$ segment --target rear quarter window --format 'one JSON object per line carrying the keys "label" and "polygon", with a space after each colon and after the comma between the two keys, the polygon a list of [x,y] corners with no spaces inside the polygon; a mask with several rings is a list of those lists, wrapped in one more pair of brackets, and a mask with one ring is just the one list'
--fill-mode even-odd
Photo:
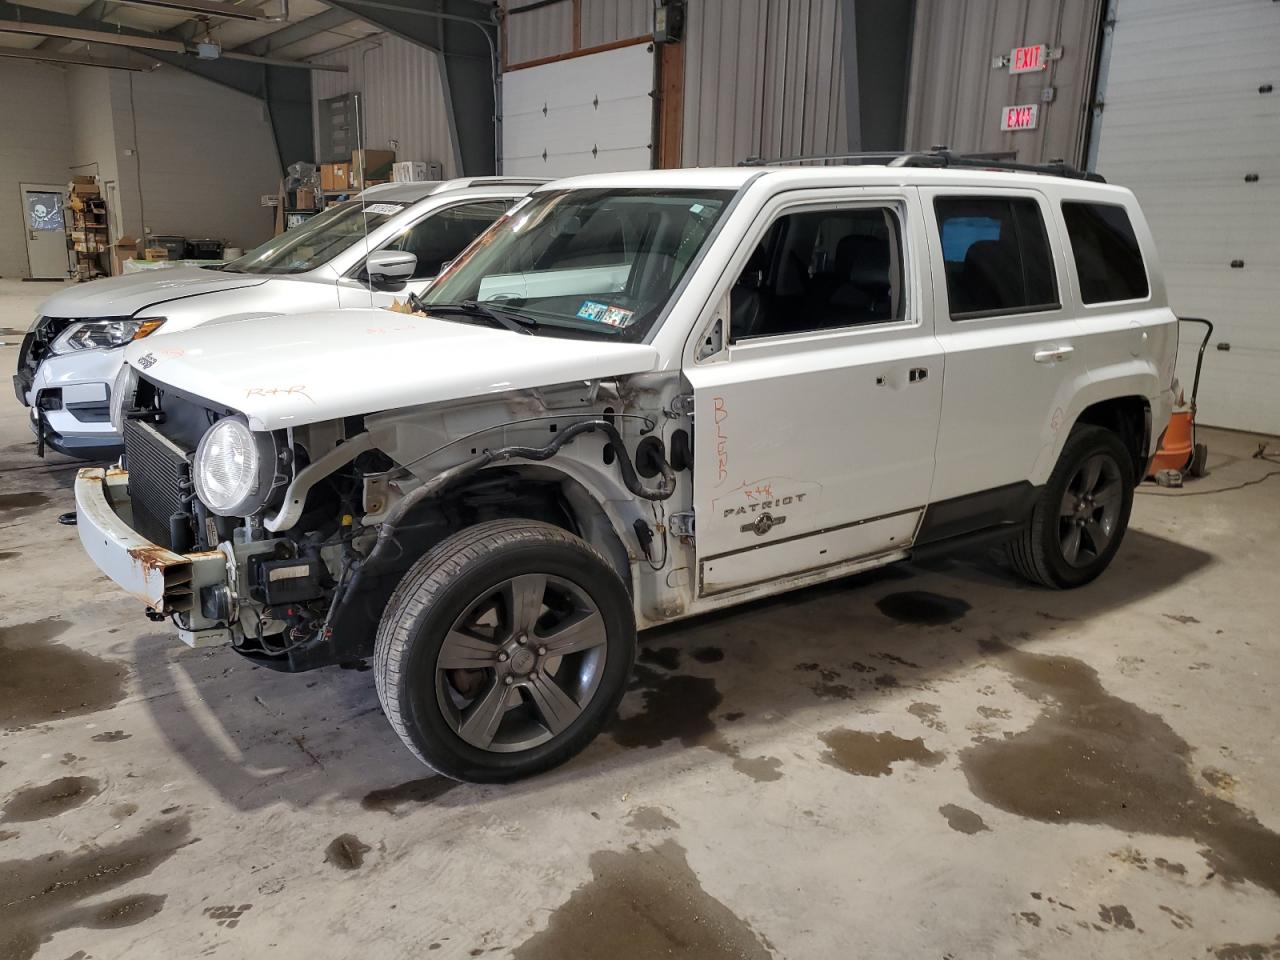
{"label": "rear quarter window", "polygon": [[1132,224],[1125,208],[1120,205],[1067,201],[1062,206],[1084,304],[1095,304],[1147,298],[1149,292],[1147,272]]}

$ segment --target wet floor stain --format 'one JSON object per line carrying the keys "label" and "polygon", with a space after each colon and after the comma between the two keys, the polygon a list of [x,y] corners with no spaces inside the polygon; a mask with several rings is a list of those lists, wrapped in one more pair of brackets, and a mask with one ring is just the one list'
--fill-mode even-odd
{"label": "wet floor stain", "polygon": [[57,932],[77,927],[126,926],[144,921],[157,913],[165,898],[137,894],[105,903],[81,906],[82,902],[102,895],[147,875],[189,842],[190,827],[185,817],[156,823],[135,836],[107,846],[73,852],[60,852],[31,859],[0,862],[0,956],[7,960],[28,960]]}
{"label": "wet floor stain", "polygon": [[939,807],[939,811],[947,821],[949,827],[958,832],[971,835],[990,830],[990,829],[980,815],[966,808],[953,804],[947,804]]}
{"label": "wet floor stain", "polygon": [[964,617],[971,608],[970,604],[963,600],[926,591],[905,591],[886,595],[876,602],[877,608],[888,617],[902,623],[930,626],[938,626],[952,623]]}
{"label": "wet floor stain", "polygon": [[139,808],[135,803],[128,802],[112,805],[109,812],[114,819],[123,820],[135,814]]}
{"label": "wet floor stain", "polygon": [[629,690],[640,692],[643,703],[642,711],[616,718],[609,731],[615,742],[624,747],[653,749],[675,739],[686,747],[700,746],[732,758],[734,769],[758,782],[771,782],[782,778],[781,761],[772,757],[746,757],[720,733],[712,715],[723,699],[713,679],[661,672],[639,664],[634,670]]}
{"label": "wet floor stain", "polygon": [[1011,712],[1007,709],[987,706],[983,705],[979,705],[976,709],[980,716],[989,719],[997,719],[1008,720],[1012,718]]}
{"label": "wet floor stain", "polygon": [[996,640],[982,644],[994,664],[1008,672],[1017,690],[1041,705],[1041,715],[1024,731],[967,748],[959,757],[973,794],[987,803],[1017,815],[1044,822],[1102,824],[1128,832],[1192,838],[1203,846],[1201,854],[1216,873],[1230,882],[1249,881],[1280,895],[1280,835],[1264,827],[1251,813],[1200,788],[1188,765],[1190,747],[1158,716],[1105,691],[1094,669],[1076,659],[1018,651]]}
{"label": "wet floor stain", "polygon": [[512,952],[516,960],[563,960],[580,957],[607,957],[611,960],[656,960],[677,957],[687,960],[769,960],[773,956],[765,940],[722,902],[706,892],[688,864],[685,849],[669,839],[655,848],[596,852],[589,859],[593,878],[575,891],[566,902],[552,912],[546,929],[532,936]]}
{"label": "wet floor stain", "polygon": [[230,904],[209,907],[204,909],[203,913],[219,927],[234,928],[238,926],[245,913],[252,909],[253,904]]}
{"label": "wet floor stain", "polygon": [[10,729],[103,710],[117,703],[124,695],[125,668],[68,646],[50,642],[69,628],[70,624],[57,618],[43,620],[0,628],[0,662],[5,666],[0,672],[0,726]]}
{"label": "wet floor stain", "polygon": [[1235,942],[1225,943],[1209,948],[1208,952],[1217,960],[1277,960],[1280,956],[1280,936],[1272,942],[1239,943]]}
{"label": "wet floor stain", "polygon": [[17,831],[7,830],[0,830],[0,842],[6,841],[17,837],[21,834]]}
{"label": "wet floor stain", "polygon": [[1190,916],[1169,906],[1161,904],[1157,908],[1163,912],[1170,918],[1170,923],[1178,930],[1192,928],[1194,925]]}
{"label": "wet floor stain", "polygon": [[1163,615],[1165,618],[1184,625],[1202,623],[1199,619],[1192,615],[1172,614],[1165,613]]}
{"label": "wet floor stain", "polygon": [[666,670],[673,671],[680,667],[680,653],[678,649],[673,647],[664,647],[662,648],[642,648],[638,657],[639,662],[660,667]]}
{"label": "wet floor stain", "polygon": [[1100,920],[1113,927],[1131,930],[1135,929],[1135,924],[1131,914],[1127,907],[1123,905],[1114,905],[1110,906],[1100,905],[1098,913]]}
{"label": "wet floor stain", "polygon": [[398,815],[402,806],[413,804],[419,805],[428,804],[442,797],[455,788],[461,786],[460,782],[441,776],[435,776],[409,781],[392,787],[377,789],[369,792],[361,799],[361,806],[366,810],[383,812],[394,815]]}
{"label": "wet floor stain", "polygon": [[1201,777],[1214,788],[1227,794],[1231,794],[1237,785],[1237,781],[1231,774],[1219,769],[1210,767],[1201,770]]}
{"label": "wet floor stain", "polygon": [[9,494],[0,494],[0,516],[6,516],[17,513],[23,513],[42,506],[49,502],[49,497],[43,493],[32,491]]}
{"label": "wet floor stain", "polygon": [[924,702],[914,702],[908,708],[908,713],[920,720],[923,725],[936,731],[943,732],[947,730],[946,724],[940,717],[941,708],[936,704]]}
{"label": "wet floor stain", "polygon": [[1127,864],[1143,871],[1147,871],[1152,866],[1172,875],[1181,877],[1187,875],[1187,868],[1183,864],[1170,861],[1162,857],[1154,857],[1149,860],[1143,853],[1131,847],[1115,851],[1110,854],[1111,858]]}
{"label": "wet floor stain", "polygon": [[923,766],[934,766],[941,762],[945,754],[927,749],[922,738],[904,739],[887,732],[869,732],[838,728],[822,733],[819,738],[829,749],[821,755],[822,762],[852,774],[864,776],[885,776],[893,773],[892,764],[900,762],[913,762]]}
{"label": "wet floor stain", "polygon": [[130,738],[132,736],[121,730],[103,732],[96,735],[91,738],[94,742],[105,743],[119,742]]}
{"label": "wet floor stain", "polygon": [[633,829],[646,832],[651,831],[671,830],[676,828],[680,825],[673,819],[666,815],[660,808],[652,806],[642,806],[632,810],[627,821],[629,826]]}
{"label": "wet floor stain", "polygon": [[691,655],[695,661],[705,664],[709,664],[723,661],[725,657],[724,651],[720,648],[713,646],[704,646],[693,649]]}
{"label": "wet floor stain", "polygon": [[63,777],[46,784],[26,788],[19,791],[5,804],[0,820],[6,822],[30,822],[57,816],[82,805],[100,793],[100,786],[97,780],[86,777]]}
{"label": "wet floor stain", "polygon": [[326,848],[324,861],[342,870],[355,870],[363,865],[365,856],[372,848],[353,834],[347,833],[335,837]]}
{"label": "wet floor stain", "polygon": [[19,557],[23,554],[19,551],[0,551],[0,561],[8,560]]}

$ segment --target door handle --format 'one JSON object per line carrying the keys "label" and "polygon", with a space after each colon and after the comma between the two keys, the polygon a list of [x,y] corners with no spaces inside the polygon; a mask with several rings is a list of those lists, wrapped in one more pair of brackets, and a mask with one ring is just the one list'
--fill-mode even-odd
{"label": "door handle", "polygon": [[1033,355],[1036,363],[1052,363],[1064,360],[1072,354],[1075,349],[1069,345],[1060,345],[1058,346],[1048,347],[1037,349]]}

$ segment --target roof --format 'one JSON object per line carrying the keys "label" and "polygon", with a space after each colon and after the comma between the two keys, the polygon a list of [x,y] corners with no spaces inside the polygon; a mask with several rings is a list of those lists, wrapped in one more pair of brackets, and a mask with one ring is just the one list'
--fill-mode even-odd
{"label": "roof", "polygon": [[858,164],[825,166],[773,165],[622,172],[571,177],[551,182],[542,190],[581,189],[719,190],[737,191],[750,182],[767,182],[774,189],[800,188],[815,185],[848,186],[897,185],[986,187],[1009,186],[1039,189],[1051,185],[1073,191],[1129,194],[1124,188],[1086,180],[1036,173],[961,167],[956,168],[897,166],[885,164]]}
{"label": "roof", "polygon": [[491,177],[473,177],[439,181],[422,181],[389,183],[372,186],[363,191],[363,196],[368,199],[414,202],[434,195],[457,190],[491,188],[498,192],[500,188],[507,188],[513,192],[523,193],[548,181],[542,179]]}

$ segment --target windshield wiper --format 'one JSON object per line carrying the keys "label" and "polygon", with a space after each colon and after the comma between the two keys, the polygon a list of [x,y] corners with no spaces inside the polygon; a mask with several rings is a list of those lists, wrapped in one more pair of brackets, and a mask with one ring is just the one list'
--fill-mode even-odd
{"label": "windshield wiper", "polygon": [[473,300],[468,300],[453,304],[427,304],[419,301],[420,309],[429,314],[460,314],[485,320],[497,327],[521,334],[532,335],[533,331],[538,325],[537,321],[514,312],[492,308]]}

